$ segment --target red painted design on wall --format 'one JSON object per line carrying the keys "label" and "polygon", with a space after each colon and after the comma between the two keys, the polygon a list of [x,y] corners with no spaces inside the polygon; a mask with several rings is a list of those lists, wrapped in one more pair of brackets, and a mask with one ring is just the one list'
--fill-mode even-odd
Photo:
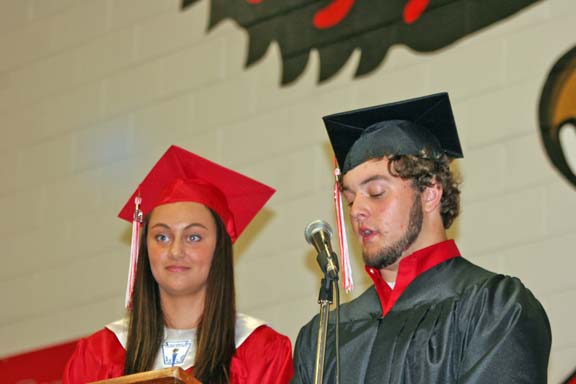
{"label": "red painted design on wall", "polygon": [[429,4],[430,0],[409,0],[407,4],[405,5],[403,13],[403,19],[406,24],[411,24],[417,21],[421,16],[426,9]]}
{"label": "red painted design on wall", "polygon": [[77,340],[40,349],[0,359],[0,382],[4,384],[18,384],[22,383],[31,384],[53,384],[60,383],[65,365],[74,350]]}
{"label": "red painted design on wall", "polygon": [[[319,29],[325,29],[333,27],[342,22],[347,16],[357,0],[333,0],[331,3],[315,13],[313,20],[314,26]],[[406,24],[411,24],[417,21],[425,10],[431,0],[408,0],[404,8],[403,15],[403,19]],[[258,4],[264,1],[262,0],[245,0],[251,4]]]}
{"label": "red painted design on wall", "polygon": [[333,0],[329,5],[319,11],[314,15],[313,22],[314,26],[319,29],[325,29],[330,28],[340,23],[347,16],[355,2],[355,0]]}

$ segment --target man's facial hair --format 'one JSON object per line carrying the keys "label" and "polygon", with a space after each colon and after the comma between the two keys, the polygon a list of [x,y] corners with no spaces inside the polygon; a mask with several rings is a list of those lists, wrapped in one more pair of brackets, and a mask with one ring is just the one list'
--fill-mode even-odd
{"label": "man's facial hair", "polygon": [[370,254],[363,253],[363,257],[364,261],[367,266],[382,269],[395,263],[401,257],[403,252],[412,245],[420,233],[422,228],[423,221],[422,204],[420,198],[420,193],[416,193],[410,212],[409,223],[407,228],[402,238],[392,244],[385,246],[374,254],[368,255]]}

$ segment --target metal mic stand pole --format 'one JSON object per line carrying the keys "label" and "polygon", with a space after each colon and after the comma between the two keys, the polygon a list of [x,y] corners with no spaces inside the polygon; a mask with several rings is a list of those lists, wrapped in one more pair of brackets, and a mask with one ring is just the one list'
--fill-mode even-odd
{"label": "metal mic stand pole", "polygon": [[324,277],[321,281],[318,302],[320,304],[319,325],[317,339],[317,347],[315,363],[314,380],[314,384],[322,384],[323,377],[327,332],[327,328],[329,316],[330,305],[333,301],[332,283],[338,279],[337,272],[335,278],[330,276],[330,273],[326,273],[325,262],[326,258],[319,254],[317,259],[322,269],[325,273]]}

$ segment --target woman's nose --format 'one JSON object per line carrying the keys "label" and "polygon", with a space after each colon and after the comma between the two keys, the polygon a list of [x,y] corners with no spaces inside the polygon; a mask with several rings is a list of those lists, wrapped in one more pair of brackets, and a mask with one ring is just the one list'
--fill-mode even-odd
{"label": "woman's nose", "polygon": [[173,258],[178,258],[182,257],[182,245],[180,239],[176,239],[171,243],[170,247],[169,252],[170,250],[170,256]]}

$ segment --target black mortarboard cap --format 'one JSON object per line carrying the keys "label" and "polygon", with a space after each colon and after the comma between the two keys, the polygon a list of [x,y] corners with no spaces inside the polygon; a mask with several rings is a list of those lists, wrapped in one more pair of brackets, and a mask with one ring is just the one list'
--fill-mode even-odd
{"label": "black mortarboard cap", "polygon": [[327,116],[323,118],[339,167],[343,174],[360,164],[368,160],[393,155],[422,155],[429,158],[438,158],[444,154],[452,158],[461,158],[463,155],[450,103],[448,93],[439,93],[431,95],[388,104],[339,113]]}

